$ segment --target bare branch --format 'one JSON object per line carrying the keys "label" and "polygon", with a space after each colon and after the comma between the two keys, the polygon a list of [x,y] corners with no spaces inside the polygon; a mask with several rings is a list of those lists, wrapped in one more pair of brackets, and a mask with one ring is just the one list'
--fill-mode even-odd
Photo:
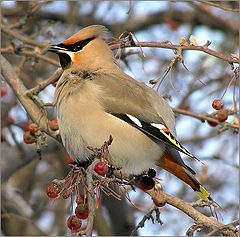
{"label": "bare branch", "polygon": [[24,43],[34,46],[41,47],[46,47],[49,43],[48,41],[40,42],[35,41],[26,36],[22,35],[18,32],[15,30],[13,30],[7,27],[8,26],[1,25],[1,27],[2,31],[10,36],[19,40],[23,42]]}
{"label": "bare branch", "polygon": [[41,54],[36,50],[27,50],[23,49],[17,50],[12,47],[6,47],[8,48],[3,48],[1,49],[1,53],[19,55],[27,56],[32,57],[34,57],[41,60],[47,62],[45,63],[49,63],[58,67],[60,66],[59,62],[55,60]]}
{"label": "bare branch", "polygon": [[202,121],[208,121],[213,122],[219,124],[220,124],[225,127],[231,128],[239,130],[240,128],[240,126],[228,123],[229,122],[220,122],[216,119],[206,115],[193,112],[190,111],[177,108],[173,108],[173,111],[176,113],[182,114],[188,116],[196,118]]}
{"label": "bare branch", "polygon": [[163,42],[135,42],[135,44],[133,45],[128,43],[124,44],[123,43],[110,45],[111,49],[115,49],[133,47],[153,47],[170,49],[179,50],[193,50],[200,51],[215,57],[223,60],[229,63],[238,63],[239,65],[239,56],[238,58],[234,58],[234,57],[228,55],[224,55],[220,53],[208,48],[205,46],[196,46],[192,45],[186,46],[176,45]]}

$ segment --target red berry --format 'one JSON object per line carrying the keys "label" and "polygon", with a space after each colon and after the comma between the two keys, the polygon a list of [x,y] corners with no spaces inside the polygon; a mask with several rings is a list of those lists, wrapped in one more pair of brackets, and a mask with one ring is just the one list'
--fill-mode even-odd
{"label": "red berry", "polygon": [[89,213],[87,204],[82,203],[78,205],[77,206],[75,209],[75,214],[78,218],[82,219],[86,219],[87,218]]}
{"label": "red berry", "polygon": [[58,130],[59,129],[57,119],[55,119],[50,121],[49,122],[50,128],[54,131]]}
{"label": "red berry", "polygon": [[37,124],[33,123],[31,123],[30,125],[29,123],[29,128],[28,128],[30,133],[33,134],[35,134],[39,129]]}
{"label": "red berry", "polygon": [[69,216],[67,220],[67,225],[68,227],[71,231],[76,233],[79,232],[82,225],[82,222],[77,216],[73,215],[71,216]]}
{"label": "red berry", "polygon": [[1,91],[0,92],[2,97],[7,95],[7,88],[5,87],[1,87]]}
{"label": "red berry", "polygon": [[[219,124],[218,123],[207,120],[208,124],[213,127],[215,127]],[[209,117],[216,119],[217,119],[216,115],[209,115]]]}
{"label": "red berry", "polygon": [[74,161],[72,160],[69,154],[67,154],[66,159],[67,163],[69,164],[73,164]]}
{"label": "red berry", "polygon": [[206,121],[208,122],[210,126],[215,127],[219,124],[211,121]]}
{"label": "red berry", "polygon": [[227,120],[228,116],[228,111],[225,109],[221,109],[217,112],[216,116],[219,122],[225,122]]}
{"label": "red berry", "polygon": [[155,182],[151,177],[147,176],[143,176],[140,182],[140,183],[139,187],[144,191],[150,190],[151,189],[155,186]]}
{"label": "red berry", "polygon": [[223,104],[221,100],[220,99],[216,99],[212,102],[212,106],[215,110],[219,110],[223,108]]}
{"label": "red berry", "polygon": [[96,164],[94,168],[94,171],[98,174],[102,176],[105,176],[108,170],[108,164],[106,162],[100,161],[97,163]]}
{"label": "red berry", "polygon": [[31,144],[35,142],[36,140],[34,136],[33,137],[29,131],[25,131],[23,135],[23,139],[26,144]]}
{"label": "red berry", "polygon": [[62,188],[59,184],[52,182],[48,184],[46,188],[46,193],[49,198],[56,198],[58,197],[60,192],[61,192]]}

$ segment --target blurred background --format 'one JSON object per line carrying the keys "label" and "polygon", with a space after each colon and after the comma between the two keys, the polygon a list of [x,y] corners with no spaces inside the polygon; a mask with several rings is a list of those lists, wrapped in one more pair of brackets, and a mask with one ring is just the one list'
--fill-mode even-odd
{"label": "blurred background", "polygon": [[[117,38],[125,31],[132,32],[138,41],[167,42],[178,44],[181,37],[188,39],[192,34],[199,45],[204,45],[207,41],[211,42],[210,48],[222,54],[230,55],[239,54],[239,1],[196,1],[190,2],[170,1],[27,1],[1,1],[1,22],[5,29],[1,35],[1,52],[9,61],[26,87],[31,88],[50,77],[58,67],[45,57],[57,62],[57,58],[43,48],[23,41],[16,35],[9,33],[8,28],[38,42],[60,43],[66,38],[86,26],[93,24],[103,24],[111,31],[113,36]],[[71,200],[59,200],[51,201],[45,194],[46,185],[55,178],[63,178],[69,170],[66,160],[66,153],[63,147],[52,138],[47,137],[48,148],[42,147],[42,159],[39,161],[34,144],[28,145],[23,142],[23,132],[29,122],[29,117],[2,76],[1,79],[1,169],[2,173],[1,200],[1,230],[3,235],[65,235],[70,233],[66,226],[66,220],[71,212]],[[184,65],[177,61],[163,80],[163,76],[175,55],[172,49],[150,48],[123,48],[118,62],[123,70],[136,79],[152,87],[149,80],[160,80],[159,93],[164,96],[172,107],[203,114],[210,114],[214,112],[212,105],[213,100],[221,98],[225,108],[231,110],[234,106],[239,110],[239,83],[235,68],[237,64],[231,65],[227,62],[199,51],[187,50],[183,52]],[[211,193],[213,198],[220,204],[223,210],[218,210],[220,221],[226,224],[238,218],[239,208],[239,166],[238,155],[239,151],[238,134],[233,128],[214,126],[195,118],[176,113],[176,119],[178,139],[185,147],[205,163],[205,167],[191,159],[183,157],[187,164],[197,171],[197,177]],[[128,235],[151,206],[151,199],[140,190],[129,192],[129,196],[138,208],[133,207],[125,198],[121,201],[102,195],[101,204],[97,212],[94,225],[94,235]],[[147,221],[144,227],[138,230],[137,234],[158,236],[177,235],[184,235],[193,222],[187,215],[170,206],[160,208],[163,225]],[[165,192],[189,202],[197,201],[197,197],[189,187],[165,171],[157,170]],[[38,95],[44,103],[53,102],[55,87],[50,84]],[[233,112],[226,121],[231,124],[239,124],[239,116]],[[47,111],[49,119],[55,119],[55,111],[51,107]],[[206,208],[198,210],[209,216],[211,212]],[[42,54],[44,58],[35,55]]]}

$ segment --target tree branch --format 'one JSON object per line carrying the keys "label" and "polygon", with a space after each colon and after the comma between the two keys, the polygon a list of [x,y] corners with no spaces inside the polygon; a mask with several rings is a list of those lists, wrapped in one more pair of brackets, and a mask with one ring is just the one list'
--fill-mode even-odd
{"label": "tree branch", "polygon": [[22,56],[34,57],[41,60],[47,62],[45,63],[49,63],[58,67],[60,66],[60,63],[57,61],[41,54],[38,52],[33,50],[17,49],[14,48],[10,46],[10,47],[5,48],[1,48],[1,53],[9,54],[24,55]]}
{"label": "tree branch", "polygon": [[49,43],[48,41],[40,42],[35,41],[26,36],[25,36],[21,34],[15,30],[13,30],[7,27],[8,26],[1,25],[1,27],[2,31],[10,36],[19,40],[23,42],[24,43],[34,46],[40,47],[43,48],[41,47],[46,47]]}
{"label": "tree branch", "polygon": [[211,122],[218,123],[216,124],[221,124],[222,126],[231,128],[239,130],[240,128],[240,126],[239,126],[232,124],[231,124],[227,122],[220,122],[216,119],[209,116],[193,112],[190,111],[177,108],[173,108],[173,111],[176,113],[182,114],[188,116],[193,117],[202,121],[206,121],[204,120]]}
{"label": "tree branch", "polygon": [[31,118],[33,122],[34,122],[39,125],[40,129],[50,136],[56,139],[60,142],[61,141],[60,136],[58,131],[54,131],[49,128],[48,123],[48,119],[46,115],[43,110],[36,105],[31,98],[29,98],[26,94],[27,90],[20,79],[18,77],[11,64],[2,56],[1,57],[1,67],[2,75],[13,90],[16,96],[24,107],[27,112]]}
{"label": "tree branch", "polygon": [[195,209],[189,204],[178,198],[168,194],[159,189],[155,190],[153,189],[146,192],[147,193],[153,198],[155,204],[156,203],[160,203],[164,205],[166,203],[178,209],[187,215],[191,218],[194,219],[197,225],[202,225],[207,227],[211,229],[211,230],[220,229],[224,229],[228,235],[233,235],[231,234],[236,233],[237,229],[231,225],[225,227],[225,225],[219,222],[216,218],[212,217],[208,217],[204,215]]}
{"label": "tree branch", "polygon": [[237,58],[228,55],[224,55],[209,48],[205,46],[196,46],[192,45],[184,46],[171,44],[163,42],[135,42],[135,44],[133,45],[128,43],[124,44],[125,43],[119,44],[114,44],[110,46],[111,49],[115,49],[133,47],[153,47],[170,49],[179,50],[193,50],[200,51],[215,57],[223,60],[229,63],[238,63],[239,65],[239,57]]}

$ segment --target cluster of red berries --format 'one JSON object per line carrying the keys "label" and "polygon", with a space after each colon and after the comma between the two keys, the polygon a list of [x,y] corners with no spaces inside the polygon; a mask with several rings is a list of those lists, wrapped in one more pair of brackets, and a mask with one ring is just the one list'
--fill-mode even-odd
{"label": "cluster of red berries", "polygon": [[[23,134],[23,139],[26,144],[31,144],[35,142],[36,142],[36,135],[39,130],[39,128],[37,124],[33,123],[25,123],[23,126],[24,133]],[[50,121],[49,122],[49,127],[54,131],[58,130],[58,126],[57,119],[55,119]],[[8,122],[10,122],[9,120]]]}
{"label": "cluster of red berries", "polygon": [[39,129],[37,124],[33,123],[31,123],[25,128],[25,132],[23,134],[23,139],[26,144],[31,144],[35,142],[36,140],[36,136],[35,136]]}
{"label": "cluster of red berries", "polygon": [[[228,110],[223,108],[225,107],[224,106],[221,100],[222,99],[216,99],[212,102],[212,106],[217,112],[214,114],[213,114],[209,116],[216,119],[220,122],[225,122],[227,120],[228,116]],[[214,122],[208,121],[209,125],[213,127],[217,126],[218,123]]]}
{"label": "cluster of red berries", "polygon": [[70,230],[75,233],[79,232],[81,230],[82,224],[82,220],[84,220],[88,218],[89,212],[86,198],[85,200],[79,195],[77,195],[76,201],[77,205],[75,209],[75,215],[72,215],[68,217],[67,221],[67,225]]}
{"label": "cluster of red berries", "polygon": [[59,198],[60,196],[64,199],[68,199],[73,193],[75,191],[76,187],[72,182],[73,179],[69,174],[65,179],[61,180],[56,179],[52,181],[52,182],[47,185],[46,189],[46,193],[49,198],[54,199]]}
{"label": "cluster of red berries", "polygon": [[[79,232],[81,230],[82,224],[82,220],[84,220],[88,218],[89,212],[87,202],[87,198],[84,199],[84,197],[80,195],[76,195],[76,203],[77,205],[75,209],[75,215],[72,215],[68,217],[67,221],[67,225],[70,230],[75,233]],[[72,180],[69,175],[67,178],[63,180],[55,180],[48,184],[46,188],[46,193],[49,198],[55,199],[60,197],[60,196],[65,199],[69,198],[72,195],[76,188],[76,186],[71,186]]]}

